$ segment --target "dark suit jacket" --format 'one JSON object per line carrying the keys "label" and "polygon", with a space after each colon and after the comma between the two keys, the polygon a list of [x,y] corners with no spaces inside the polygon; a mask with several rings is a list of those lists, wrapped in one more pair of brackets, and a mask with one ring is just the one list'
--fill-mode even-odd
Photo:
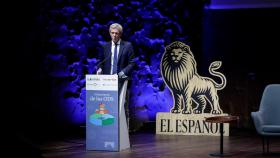
{"label": "dark suit jacket", "polygon": [[[120,46],[118,57],[118,62],[117,71],[118,73],[122,71],[123,71],[126,76],[128,76],[130,75],[135,64],[134,59],[134,54],[132,45],[130,42],[122,41],[121,39]],[[105,60],[104,62],[100,67],[102,68],[103,74],[110,74],[111,68],[111,48],[112,42],[110,41],[111,42],[106,42],[103,46],[103,52],[101,56],[101,59]]]}

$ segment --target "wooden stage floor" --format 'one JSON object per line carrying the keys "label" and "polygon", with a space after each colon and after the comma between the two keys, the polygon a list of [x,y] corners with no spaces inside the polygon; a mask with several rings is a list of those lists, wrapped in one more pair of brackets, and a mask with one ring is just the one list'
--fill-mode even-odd
{"label": "wooden stage floor", "polygon": [[[85,138],[71,138],[46,142],[40,145],[42,155],[46,158],[146,158],[204,158],[211,157],[208,153],[219,152],[220,142],[220,137],[216,136],[187,136],[157,135],[153,132],[144,132],[130,133],[131,149],[124,150],[119,152],[91,151],[85,151]],[[224,136],[224,153],[228,153],[232,154],[229,158],[280,158],[280,138],[274,138],[270,140],[270,150],[271,154],[267,155],[262,155],[262,142],[260,137],[253,131],[237,129],[230,131],[230,136]]]}

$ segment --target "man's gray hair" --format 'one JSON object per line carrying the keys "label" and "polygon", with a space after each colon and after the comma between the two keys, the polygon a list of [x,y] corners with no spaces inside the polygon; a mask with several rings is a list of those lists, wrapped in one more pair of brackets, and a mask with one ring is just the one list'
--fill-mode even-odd
{"label": "man's gray hair", "polygon": [[111,29],[116,29],[122,34],[123,33],[123,29],[121,25],[117,23],[114,23],[110,25],[109,31],[109,33]]}

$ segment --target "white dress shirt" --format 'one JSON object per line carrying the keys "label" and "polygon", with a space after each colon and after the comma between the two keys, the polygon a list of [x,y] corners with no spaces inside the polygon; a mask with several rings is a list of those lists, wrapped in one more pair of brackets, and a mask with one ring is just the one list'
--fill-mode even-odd
{"label": "white dress shirt", "polygon": [[111,56],[112,54],[111,59],[111,67],[110,74],[112,74],[113,68],[113,64],[116,64],[112,62],[114,62],[114,51],[115,47],[116,46],[117,46],[117,55],[119,54],[120,45],[120,41],[121,41],[120,39],[117,43],[117,45],[116,45],[115,45],[115,44],[112,40],[111,52]]}

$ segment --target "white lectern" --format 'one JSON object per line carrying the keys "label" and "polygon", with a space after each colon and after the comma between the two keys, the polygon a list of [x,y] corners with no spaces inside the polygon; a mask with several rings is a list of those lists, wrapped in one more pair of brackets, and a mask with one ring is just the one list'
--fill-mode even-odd
{"label": "white lectern", "polygon": [[119,151],[125,149],[130,148],[130,143],[129,139],[128,128],[126,119],[124,106],[127,87],[127,81],[125,81],[119,95],[118,86],[118,75],[86,75],[86,149],[89,150]]}

